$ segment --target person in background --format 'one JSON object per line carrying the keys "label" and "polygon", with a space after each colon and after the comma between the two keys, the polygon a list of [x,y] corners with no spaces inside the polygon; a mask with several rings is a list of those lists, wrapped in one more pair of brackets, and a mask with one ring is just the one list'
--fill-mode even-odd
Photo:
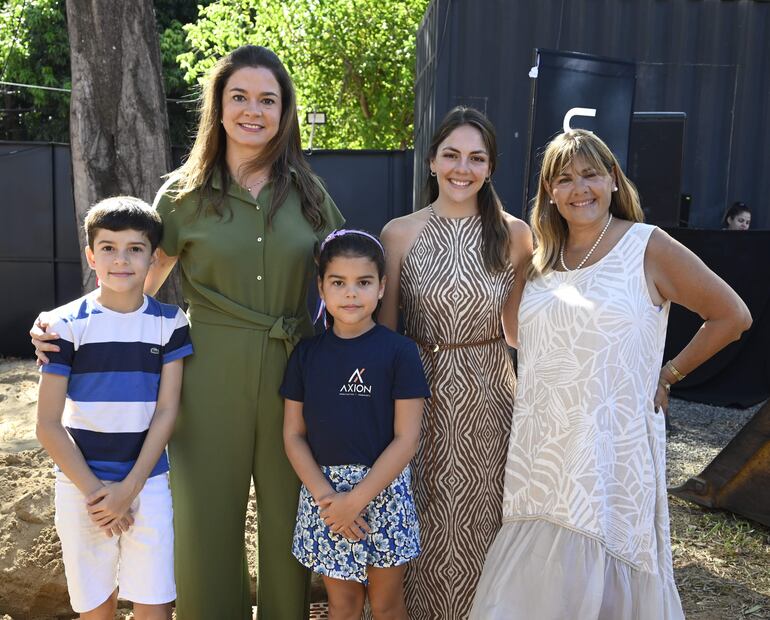
{"label": "person in background", "polygon": [[723,229],[732,230],[749,230],[751,222],[751,212],[749,208],[745,203],[737,201],[732,204],[723,217],[722,225]]}

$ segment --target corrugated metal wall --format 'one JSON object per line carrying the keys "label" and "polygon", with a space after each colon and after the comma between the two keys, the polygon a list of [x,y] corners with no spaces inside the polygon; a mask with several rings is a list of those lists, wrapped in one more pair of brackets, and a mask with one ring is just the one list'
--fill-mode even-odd
{"label": "corrugated metal wall", "polygon": [[415,128],[415,180],[424,180],[425,168],[422,160],[433,128],[447,110],[457,104],[473,105],[485,111],[497,127],[500,150],[500,167],[495,182],[509,212],[521,214],[530,116],[531,85],[528,76],[535,48],[574,51],[632,61],[638,66],[634,111],[670,111],[687,113],[682,192],[693,195],[690,226],[717,228],[726,205],[739,199],[753,208],[752,227],[770,229],[770,3],[750,0],[432,0],[418,34]]}

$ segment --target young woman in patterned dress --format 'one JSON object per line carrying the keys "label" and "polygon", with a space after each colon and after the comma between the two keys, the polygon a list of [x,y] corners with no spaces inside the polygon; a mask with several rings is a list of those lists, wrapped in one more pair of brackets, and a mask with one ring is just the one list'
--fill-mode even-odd
{"label": "young woman in patterned dress", "polygon": [[[531,220],[538,244],[519,308],[518,383],[506,466],[503,525],[486,559],[471,617],[476,620],[564,620],[679,620],[684,616],[673,577],[667,509],[664,418],[670,386],[745,331],[752,322],[748,310],[737,294],[690,251],[656,227],[643,224],[638,194],[607,147],[594,133],[576,130],[555,137],[544,153],[538,193]],[[688,345],[661,368],[669,307],[672,300],[699,314],[706,321]]]}
{"label": "young woman in patterned dress", "polygon": [[408,565],[406,579],[406,601],[412,620],[459,620],[467,617],[487,550],[500,526],[504,467],[515,379],[507,344],[515,345],[517,309],[524,269],[532,252],[531,232],[525,223],[505,213],[491,183],[497,154],[494,130],[487,118],[475,109],[457,107],[447,115],[433,137],[429,152],[428,202],[423,209],[388,223],[381,234],[386,251],[388,284],[379,318],[387,326],[395,329],[401,307],[407,335],[418,342],[433,396],[426,402],[420,448],[415,460],[415,495],[421,527],[422,555]]}

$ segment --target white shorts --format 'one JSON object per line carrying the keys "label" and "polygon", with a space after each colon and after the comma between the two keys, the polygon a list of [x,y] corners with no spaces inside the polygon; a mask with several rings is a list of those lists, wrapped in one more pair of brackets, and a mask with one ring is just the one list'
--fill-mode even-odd
{"label": "white shorts", "polygon": [[67,477],[58,471],[55,486],[55,524],[61,543],[68,589],[73,610],[82,613],[98,607],[119,587],[119,598],[142,604],[164,604],[176,599],[173,557],[173,512],[167,473],[149,478],[132,505],[135,522],[127,532],[109,538],[89,518],[83,494]]}

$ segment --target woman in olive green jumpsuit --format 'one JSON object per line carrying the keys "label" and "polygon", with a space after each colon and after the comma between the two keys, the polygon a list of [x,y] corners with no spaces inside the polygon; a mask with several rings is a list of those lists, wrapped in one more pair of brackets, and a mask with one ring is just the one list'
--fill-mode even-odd
{"label": "woman in olive green jumpsuit", "polygon": [[312,251],[316,242],[344,221],[302,158],[294,92],[289,76],[277,57],[267,49],[246,45],[219,61],[206,85],[199,129],[190,157],[158,193],[155,204],[165,224],[159,259],[145,289],[154,293],[177,261],[181,267],[184,296],[188,304],[195,353],[185,365],[181,410],[177,427],[169,447],[176,536],[177,619],[181,620],[250,619],[251,615],[244,532],[250,478],[255,482],[258,519],[258,609],[260,618],[298,620],[307,616],[308,574],[290,555],[299,484],[282,448],[283,403],[278,391],[289,352],[298,339],[311,333],[305,297],[313,268]]}

